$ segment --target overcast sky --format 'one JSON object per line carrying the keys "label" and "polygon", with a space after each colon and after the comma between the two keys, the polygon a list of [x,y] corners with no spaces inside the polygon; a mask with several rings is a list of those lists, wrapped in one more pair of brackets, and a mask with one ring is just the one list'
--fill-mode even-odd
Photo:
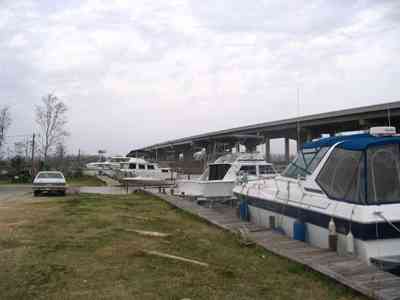
{"label": "overcast sky", "polygon": [[187,0],[138,0],[38,1],[0,0],[0,105],[11,105],[14,122],[9,134],[31,133],[35,127],[33,112],[42,95],[52,91],[69,105],[69,128],[68,149],[71,153],[79,148],[88,154],[104,148],[111,154],[126,154],[130,149],[170,139],[226,128],[296,116],[296,91],[299,86],[301,98],[301,115],[400,100],[400,1],[353,1],[347,0],[339,1]]}

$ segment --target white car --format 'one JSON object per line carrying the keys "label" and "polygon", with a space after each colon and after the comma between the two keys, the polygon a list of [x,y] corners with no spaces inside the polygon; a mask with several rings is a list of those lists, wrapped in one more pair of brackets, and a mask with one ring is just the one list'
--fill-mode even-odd
{"label": "white car", "polygon": [[33,182],[33,192],[35,197],[42,193],[56,193],[64,196],[66,194],[66,190],[67,186],[65,177],[61,172],[55,171],[44,171],[38,173]]}

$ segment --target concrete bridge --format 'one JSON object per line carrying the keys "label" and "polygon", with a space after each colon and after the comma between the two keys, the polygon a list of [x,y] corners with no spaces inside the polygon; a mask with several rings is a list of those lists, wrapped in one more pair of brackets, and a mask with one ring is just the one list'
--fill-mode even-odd
{"label": "concrete bridge", "polygon": [[133,157],[137,155],[144,156],[160,161],[178,161],[183,153],[183,161],[189,161],[193,160],[193,154],[200,150],[205,149],[209,161],[215,158],[221,154],[236,148],[237,150],[241,144],[249,151],[255,150],[258,145],[265,144],[266,160],[271,161],[270,140],[279,138],[284,139],[285,159],[289,161],[289,150],[290,140],[296,140],[299,148],[305,142],[321,136],[321,134],[328,134],[332,135],[338,132],[361,130],[367,129],[373,126],[385,126],[390,125],[400,128],[400,101],[387,103],[330,112],[274,121],[239,127],[196,135],[179,139],[167,141],[142,148],[133,150],[127,155]]}

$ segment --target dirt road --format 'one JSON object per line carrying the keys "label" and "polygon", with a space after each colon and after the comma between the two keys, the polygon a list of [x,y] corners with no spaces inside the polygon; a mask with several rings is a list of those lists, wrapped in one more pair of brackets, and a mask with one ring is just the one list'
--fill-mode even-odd
{"label": "dirt road", "polygon": [[14,201],[21,199],[25,199],[31,197],[32,193],[32,187],[29,185],[0,185],[0,205],[2,202],[9,201]]}

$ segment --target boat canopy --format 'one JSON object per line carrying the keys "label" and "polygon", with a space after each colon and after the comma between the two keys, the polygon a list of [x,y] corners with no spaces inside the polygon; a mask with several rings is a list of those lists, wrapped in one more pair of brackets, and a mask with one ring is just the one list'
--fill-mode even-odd
{"label": "boat canopy", "polygon": [[372,205],[400,203],[400,137],[396,136],[379,137],[368,134],[358,134],[354,135],[340,136],[320,140],[305,144],[303,148],[282,174],[286,177],[296,178],[312,174],[332,146],[336,145],[316,177],[316,182],[330,198],[351,203],[365,205]]}
{"label": "boat canopy", "polygon": [[358,151],[365,150],[370,147],[391,144],[400,144],[400,136],[375,136],[368,134],[356,134],[354,135],[350,135],[336,136],[322,139],[304,144],[303,147],[305,149],[312,149],[326,147],[330,147],[338,143],[341,143],[336,147],[348,150],[354,150]]}

